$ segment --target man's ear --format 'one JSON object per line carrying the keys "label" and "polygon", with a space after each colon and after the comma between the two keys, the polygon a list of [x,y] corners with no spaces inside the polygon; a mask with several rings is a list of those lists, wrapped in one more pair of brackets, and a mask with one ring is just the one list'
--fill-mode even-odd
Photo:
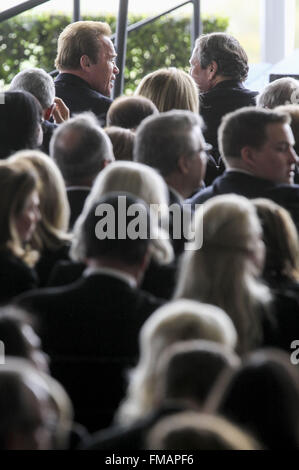
{"label": "man's ear", "polygon": [[188,174],[189,172],[189,160],[191,159],[184,155],[183,155],[179,157],[177,165],[178,169],[179,172],[183,174]]}
{"label": "man's ear", "polygon": [[91,64],[90,58],[86,55],[82,55],[80,59],[80,65],[83,70],[89,69],[89,68]]}
{"label": "man's ear", "polygon": [[208,66],[207,68],[208,72],[208,78],[211,80],[213,80],[217,74],[218,70],[218,65],[216,61],[212,61]]}
{"label": "man's ear", "polygon": [[249,170],[254,170],[256,166],[256,151],[253,147],[249,146],[246,146],[241,149],[241,158],[243,162]]}

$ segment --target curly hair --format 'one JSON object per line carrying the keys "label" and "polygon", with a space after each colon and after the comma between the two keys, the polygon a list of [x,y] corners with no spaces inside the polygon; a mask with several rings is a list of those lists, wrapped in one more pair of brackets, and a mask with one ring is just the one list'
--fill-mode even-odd
{"label": "curly hair", "polygon": [[217,73],[222,76],[231,78],[236,80],[245,81],[248,75],[248,70],[249,70],[247,54],[236,38],[225,33],[211,33],[209,34],[202,35],[196,40],[195,47],[195,52],[202,68],[206,69],[211,62],[216,61],[218,68]]}

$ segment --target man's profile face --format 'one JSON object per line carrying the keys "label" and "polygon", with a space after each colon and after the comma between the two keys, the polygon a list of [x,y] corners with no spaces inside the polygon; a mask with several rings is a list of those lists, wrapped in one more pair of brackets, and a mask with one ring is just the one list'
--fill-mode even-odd
{"label": "man's profile face", "polygon": [[97,63],[93,64],[90,64],[89,69],[87,80],[90,86],[95,90],[99,92],[105,96],[110,97],[112,90],[115,78],[119,71],[115,63],[116,53],[112,42],[108,36],[102,36],[99,40],[100,44],[100,48],[98,54]]}
{"label": "man's profile face", "polygon": [[293,148],[294,143],[295,143],[292,131],[288,124],[276,123],[266,125],[266,141],[259,149],[252,149],[253,154],[252,157],[252,169],[255,175],[262,178],[270,180],[277,183],[290,183],[298,158]]}
{"label": "man's profile face", "polygon": [[208,91],[211,87],[211,85],[208,79],[208,67],[207,69],[203,69],[200,64],[200,62],[198,58],[198,52],[194,48],[190,61],[190,74],[198,86],[200,91],[204,92]]}

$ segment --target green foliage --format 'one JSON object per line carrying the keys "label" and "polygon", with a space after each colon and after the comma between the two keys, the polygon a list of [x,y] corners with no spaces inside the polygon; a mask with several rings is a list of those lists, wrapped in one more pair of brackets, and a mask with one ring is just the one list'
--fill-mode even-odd
{"label": "green foliage", "polygon": [[[72,19],[65,15],[51,15],[47,14],[31,15],[26,14],[18,16],[7,21],[0,23],[0,85],[8,85],[16,73],[26,68],[34,66],[42,68],[49,72],[54,69],[54,61],[56,54],[57,40],[60,33]],[[127,43],[127,55],[125,71],[125,85],[126,93],[130,94],[134,91],[140,80],[144,75],[161,67],[174,66],[188,71],[191,47],[190,34],[190,18],[185,16],[178,16],[166,15],[155,22],[147,25],[136,31],[129,33]],[[214,31],[225,31],[228,26],[228,18],[211,17],[203,19],[203,32],[208,33]],[[116,27],[116,16],[107,15],[103,17],[87,16],[83,18],[108,22],[114,32]],[[129,24],[142,20],[143,16],[131,15],[129,19]]]}

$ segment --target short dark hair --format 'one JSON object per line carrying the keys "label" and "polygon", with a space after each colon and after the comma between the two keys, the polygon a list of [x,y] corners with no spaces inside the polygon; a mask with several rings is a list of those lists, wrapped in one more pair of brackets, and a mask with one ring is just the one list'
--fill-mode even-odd
{"label": "short dark hair", "polygon": [[42,120],[42,109],[40,104],[36,98],[31,93],[24,91],[9,91],[4,93],[4,104],[0,105],[0,159],[4,159],[16,151],[24,149],[33,149],[37,148],[38,140],[38,126]]}
{"label": "short dark hair", "polygon": [[246,146],[250,146],[255,148],[259,148],[266,142],[266,127],[270,124],[274,124],[278,123],[285,124],[290,124],[290,119],[286,114],[260,108],[249,107],[245,107],[225,115],[222,119],[221,124],[218,130],[218,143],[221,154],[224,159],[235,158],[241,158],[241,150]]}
{"label": "short dark hair", "polygon": [[197,53],[200,64],[203,69],[206,69],[211,62],[215,61],[218,67],[217,74],[234,79],[242,81],[246,80],[249,68],[247,54],[236,38],[225,33],[211,33],[202,35],[196,40],[195,47],[195,53]]}
{"label": "short dark hair", "polygon": [[[87,258],[107,257],[109,259],[113,259],[121,261],[130,265],[134,265],[142,262],[150,244],[150,225],[149,208],[143,200],[139,199],[128,193],[108,193],[93,204],[81,226],[83,242],[85,246],[85,253]],[[134,204],[138,205],[146,215],[146,221],[147,225],[146,238],[137,237],[136,239],[132,239],[127,236],[118,238],[119,232],[119,222],[122,217],[120,210],[124,210],[126,216],[124,220],[126,224],[122,229],[125,228],[126,234],[129,223],[136,217],[127,215],[128,208]],[[111,206],[114,210],[115,237],[107,237],[103,239],[98,238],[96,232],[96,226],[108,214],[102,215],[96,215],[98,206],[105,204]],[[122,197],[123,204],[119,205],[119,197]],[[104,213],[106,211],[103,206]]]}

